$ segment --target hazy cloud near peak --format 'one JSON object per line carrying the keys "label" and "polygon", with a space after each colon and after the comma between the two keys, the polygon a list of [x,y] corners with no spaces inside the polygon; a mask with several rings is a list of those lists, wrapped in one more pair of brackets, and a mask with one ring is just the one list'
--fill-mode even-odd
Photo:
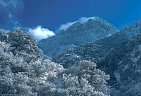
{"label": "hazy cloud near peak", "polygon": [[62,24],[58,30],[64,30],[65,31],[75,23],[78,22],[82,23],[82,24],[86,22],[90,19],[96,20],[95,19],[99,17],[82,17],[80,18],[76,21],[72,22],[69,22],[65,24]]}
{"label": "hazy cloud near peak", "polygon": [[38,41],[42,39],[45,39],[55,35],[54,32],[46,28],[41,27],[43,26],[38,26],[35,28],[31,28],[28,30],[29,34],[30,34]]}
{"label": "hazy cloud near peak", "polygon": [[64,30],[65,31],[76,22],[69,22],[65,24],[62,24],[59,29],[60,30]]}

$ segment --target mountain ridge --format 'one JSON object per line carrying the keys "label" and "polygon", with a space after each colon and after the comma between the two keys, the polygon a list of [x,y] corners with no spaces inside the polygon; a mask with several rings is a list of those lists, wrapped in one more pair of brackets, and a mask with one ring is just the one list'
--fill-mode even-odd
{"label": "mountain ridge", "polygon": [[[83,44],[97,40],[105,37],[110,36],[110,35],[115,33],[119,31],[109,23],[106,21],[98,17],[92,18],[94,19],[90,18],[86,20],[82,23],[78,21],[71,25],[68,29],[64,31],[65,30],[60,30],[55,36],[42,40],[38,42],[38,46],[43,50],[44,54],[45,54],[51,57],[55,55],[57,55],[70,48],[72,48],[81,44]],[[51,51],[48,51],[49,50]]]}
{"label": "mountain ridge", "polygon": [[[133,91],[132,86],[130,85],[130,86],[131,88],[127,87],[128,85],[127,83],[125,82],[128,80],[128,83],[131,84],[134,85],[134,83],[131,83],[133,79],[134,79],[134,75],[140,74],[140,72],[136,73],[136,69],[139,68],[141,70],[139,63],[133,70],[131,66],[129,66],[128,70],[129,72],[125,74],[123,73],[127,71],[122,71],[123,68],[129,64],[131,65],[135,65],[135,64],[131,62],[131,64],[130,64],[127,59],[126,56],[130,59],[129,57],[133,50],[134,48],[134,51],[136,47],[141,44],[141,22],[139,21],[134,24],[116,33],[111,36],[89,43],[80,45],[80,46],[75,47],[63,53],[58,56],[53,57],[53,61],[58,63],[62,65],[67,68],[68,68],[79,61],[84,60],[89,60],[96,63],[98,68],[103,71],[110,75],[110,79],[108,83],[113,87],[114,91],[116,90],[116,91],[118,95],[116,96],[119,96],[119,94],[122,96],[126,96],[130,94],[132,94],[129,96],[140,96],[141,92],[137,90],[133,90],[137,93],[132,93],[132,89]],[[129,76],[128,78],[130,79],[125,79],[121,82],[118,82],[118,79],[119,81],[121,76],[121,79],[128,76],[127,74],[131,74]],[[140,77],[138,77],[136,82],[141,82],[140,79]],[[131,89],[129,94],[128,92],[128,88]],[[119,62],[121,62],[124,61],[124,63],[119,64]],[[122,86],[122,82],[124,87],[120,87]],[[138,87],[141,88],[140,84]],[[137,59],[137,60],[139,59],[140,62],[140,58]],[[127,64],[123,64],[126,63],[127,63]],[[120,75],[117,74],[119,73]],[[129,73],[134,73],[132,74]],[[127,84],[127,85],[124,85],[125,84]],[[118,91],[120,90],[121,92]],[[135,95],[138,94],[140,95]]]}

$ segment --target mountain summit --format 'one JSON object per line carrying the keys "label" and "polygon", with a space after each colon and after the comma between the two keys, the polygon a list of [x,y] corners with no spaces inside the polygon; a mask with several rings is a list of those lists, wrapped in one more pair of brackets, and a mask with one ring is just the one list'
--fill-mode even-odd
{"label": "mountain summit", "polygon": [[109,23],[101,18],[97,17],[91,17],[87,18],[82,18],[77,21],[63,25],[62,26],[55,36],[39,41],[38,46],[43,50],[44,54],[45,54],[51,57],[56,56],[60,54],[66,50],[70,48],[72,48],[79,45],[95,41],[111,35],[117,32],[118,30],[113,26]]}

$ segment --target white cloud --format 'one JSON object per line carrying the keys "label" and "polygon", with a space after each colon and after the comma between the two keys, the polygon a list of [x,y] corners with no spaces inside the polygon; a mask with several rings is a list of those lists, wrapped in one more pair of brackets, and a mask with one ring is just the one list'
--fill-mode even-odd
{"label": "white cloud", "polygon": [[31,28],[28,30],[29,34],[30,34],[35,37],[35,38],[38,42],[39,40],[48,38],[55,35],[53,31],[48,30],[50,29],[43,28],[42,26],[38,26],[35,28]]}
{"label": "white cloud", "polygon": [[85,23],[90,19],[96,20],[96,19],[100,17],[82,17],[80,18],[76,21],[67,23],[66,24],[62,24],[58,30],[64,30],[65,31],[69,28],[75,23],[80,22],[81,24]]}

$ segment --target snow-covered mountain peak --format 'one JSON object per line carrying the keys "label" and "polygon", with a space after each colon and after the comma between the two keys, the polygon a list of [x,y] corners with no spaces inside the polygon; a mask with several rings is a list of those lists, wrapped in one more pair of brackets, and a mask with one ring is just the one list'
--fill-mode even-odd
{"label": "snow-covered mountain peak", "polygon": [[57,55],[70,48],[72,48],[79,45],[84,44],[98,40],[109,36],[119,31],[116,28],[106,21],[98,17],[90,17],[88,18],[84,17],[82,18],[81,18],[77,21],[72,22],[62,26],[60,31],[54,36],[50,38],[49,38],[39,41],[38,46],[42,49],[45,54],[51,57]]}
{"label": "snow-covered mountain peak", "polygon": [[99,17],[82,17],[77,21],[83,24],[84,23],[88,22],[88,20],[97,20],[102,18]]}
{"label": "snow-covered mountain peak", "polygon": [[66,31],[72,27],[73,27],[79,24],[84,24],[89,22],[90,21],[94,21],[92,22],[97,21],[101,21],[102,22],[109,23],[107,22],[101,18],[99,17],[95,17],[97,16],[93,17],[82,17],[78,19],[78,20],[73,22],[69,22],[65,24],[62,24],[58,30],[59,31]]}

